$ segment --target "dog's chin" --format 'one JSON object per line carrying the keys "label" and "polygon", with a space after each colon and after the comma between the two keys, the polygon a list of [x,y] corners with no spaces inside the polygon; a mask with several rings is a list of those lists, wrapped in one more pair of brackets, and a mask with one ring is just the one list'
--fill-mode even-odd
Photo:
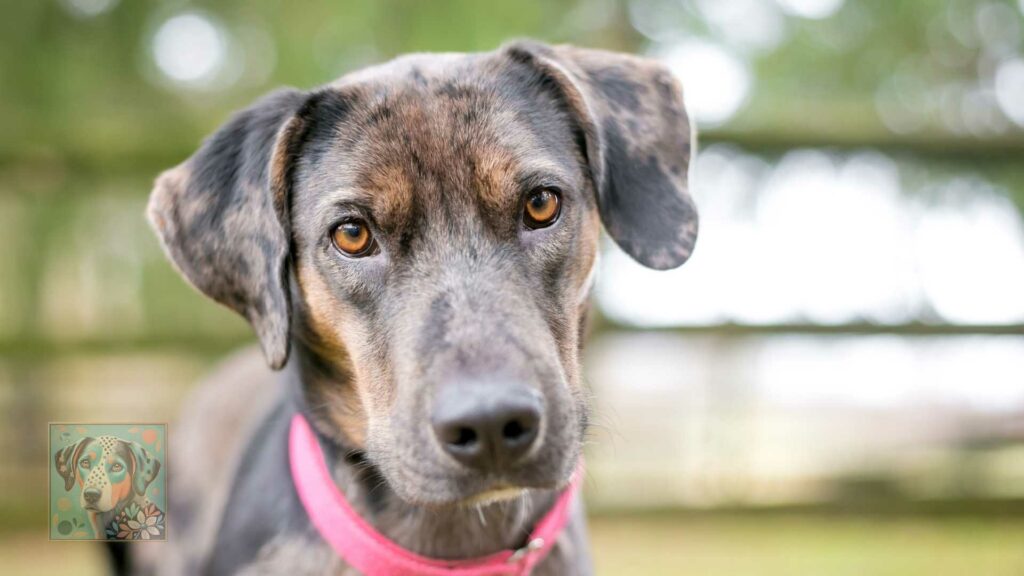
{"label": "dog's chin", "polygon": [[532,491],[542,491],[559,490],[567,486],[571,478],[571,474],[561,475],[517,475],[492,477],[475,474],[455,474],[446,479],[435,476],[419,476],[409,469],[399,474],[393,481],[385,474],[388,483],[398,497],[409,504],[431,508],[444,508],[473,507],[513,501],[524,497]]}

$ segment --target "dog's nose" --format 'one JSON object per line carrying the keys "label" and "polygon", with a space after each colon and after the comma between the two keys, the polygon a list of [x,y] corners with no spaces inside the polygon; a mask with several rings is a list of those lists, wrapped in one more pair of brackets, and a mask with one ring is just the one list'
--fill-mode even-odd
{"label": "dog's nose", "polygon": [[94,488],[88,488],[83,491],[83,497],[87,504],[95,504],[99,499],[101,495],[101,490]]}
{"label": "dog's nose", "polygon": [[460,382],[447,384],[437,397],[433,410],[432,421],[434,432],[443,450],[461,463],[474,468],[489,471],[501,470],[514,464],[530,451],[537,442],[543,417],[543,410],[539,393],[524,385],[505,383]]}

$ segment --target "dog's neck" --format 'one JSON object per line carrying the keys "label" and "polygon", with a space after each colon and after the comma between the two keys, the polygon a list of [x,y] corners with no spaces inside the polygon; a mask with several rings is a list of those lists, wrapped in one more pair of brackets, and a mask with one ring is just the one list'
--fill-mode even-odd
{"label": "dog's neck", "polygon": [[524,490],[519,497],[488,504],[438,507],[427,507],[411,504],[400,498],[391,488],[377,467],[357,448],[341,434],[327,435],[317,424],[317,411],[311,411],[305,399],[304,388],[311,385],[351,386],[341,375],[325,370],[308,349],[299,347],[285,372],[291,398],[301,412],[310,417],[325,449],[324,455],[336,483],[354,509],[378,531],[407,550],[433,558],[456,559],[480,557],[506,549],[515,549],[524,545],[531,531],[556,500],[558,492],[547,490]]}

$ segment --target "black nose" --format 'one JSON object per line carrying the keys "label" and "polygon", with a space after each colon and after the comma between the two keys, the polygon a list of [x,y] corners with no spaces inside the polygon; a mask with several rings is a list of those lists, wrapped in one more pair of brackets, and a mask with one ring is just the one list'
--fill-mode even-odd
{"label": "black nose", "polygon": [[83,497],[87,504],[95,504],[99,499],[101,495],[101,490],[93,488],[88,488],[83,491]]}
{"label": "black nose", "polygon": [[435,434],[444,451],[463,464],[480,470],[491,471],[506,469],[526,455],[537,442],[543,416],[543,410],[539,392],[524,385],[506,383],[459,382],[446,384],[436,399],[432,419]]}

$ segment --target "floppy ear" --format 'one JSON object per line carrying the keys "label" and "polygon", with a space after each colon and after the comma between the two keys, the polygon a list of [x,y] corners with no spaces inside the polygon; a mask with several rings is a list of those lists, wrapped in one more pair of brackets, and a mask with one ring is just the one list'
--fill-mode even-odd
{"label": "floppy ear", "polygon": [[290,307],[287,287],[289,246],[287,182],[296,151],[292,148],[303,124],[297,115],[307,100],[306,93],[288,89],[270,94],[238,114],[212,135],[190,159],[158,177],[146,212],[166,252],[180,273],[201,292],[245,317],[254,328],[269,365],[278,370],[286,363],[289,349]]}
{"label": "floppy ear", "polygon": [[55,466],[60,476],[64,479],[66,491],[70,491],[75,482],[76,476],[76,467],[85,446],[92,442],[93,438],[86,437],[56,452],[54,457],[55,461]]}
{"label": "floppy ear", "polygon": [[550,46],[533,42],[517,42],[504,48],[513,59],[533,67],[545,85],[555,90],[582,134],[584,150],[596,192],[602,222],[610,235],[621,248],[640,263],[655,269],[671,269],[683,264],[692,253],[698,230],[697,210],[688,190],[688,170],[694,137],[686,114],[680,84],[666,68],[653,60],[615,53],[564,46]]}
{"label": "floppy ear", "polygon": [[155,458],[139,443],[132,441],[125,441],[130,449],[134,463],[134,467],[132,475],[132,482],[134,491],[140,496],[144,494],[148,486],[156,477],[161,467],[160,461]]}

